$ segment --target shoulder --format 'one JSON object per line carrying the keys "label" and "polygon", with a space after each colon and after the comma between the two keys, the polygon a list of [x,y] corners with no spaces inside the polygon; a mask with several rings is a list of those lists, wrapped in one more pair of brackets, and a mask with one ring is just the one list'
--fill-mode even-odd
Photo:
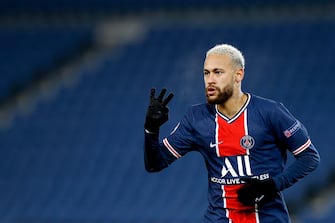
{"label": "shoulder", "polygon": [[190,122],[198,121],[206,118],[215,116],[215,106],[207,103],[202,103],[200,104],[195,104],[189,107],[186,113],[185,118]]}
{"label": "shoulder", "polygon": [[282,103],[274,100],[272,99],[267,98],[252,94],[251,95],[251,106],[257,110],[259,110],[263,112],[267,112],[271,113],[276,111],[277,110],[282,110],[282,109],[286,110],[286,109]]}
{"label": "shoulder", "polygon": [[271,107],[276,106],[280,103],[276,101],[275,100],[259,96],[254,94],[250,94],[251,96],[251,102],[258,105],[259,106]]}
{"label": "shoulder", "polygon": [[204,115],[215,114],[215,106],[207,103],[201,103],[199,104],[195,104],[189,107],[189,108],[188,112],[193,114],[200,115]]}
{"label": "shoulder", "polygon": [[294,116],[291,114],[289,110],[285,107],[283,103],[270,99],[261,97],[256,95],[252,95],[252,99],[251,102],[254,110],[264,118],[270,120],[274,121],[272,120],[282,121],[285,119],[295,120]]}

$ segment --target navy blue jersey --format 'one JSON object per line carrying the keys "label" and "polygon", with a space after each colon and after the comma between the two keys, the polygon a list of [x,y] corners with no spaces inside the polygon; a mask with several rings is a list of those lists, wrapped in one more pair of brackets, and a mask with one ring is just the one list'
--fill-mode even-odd
{"label": "navy blue jersey", "polygon": [[218,112],[216,105],[202,104],[192,106],[170,135],[163,139],[159,147],[165,162],[169,164],[191,151],[198,151],[204,156],[208,173],[208,180],[209,206],[205,215],[205,222],[249,223],[276,222],[290,222],[287,210],[280,191],[274,200],[261,207],[256,207],[245,206],[238,201],[236,192],[244,185],[240,180],[241,177],[253,177],[263,180],[270,178],[274,179],[278,191],[282,190],[296,182],[304,174],[294,175],[294,167],[289,173],[283,174],[288,151],[297,157],[307,150],[311,150],[314,155],[317,153],[313,146],[306,130],[302,124],[281,104],[271,100],[248,94],[248,100],[239,112],[231,119]]}

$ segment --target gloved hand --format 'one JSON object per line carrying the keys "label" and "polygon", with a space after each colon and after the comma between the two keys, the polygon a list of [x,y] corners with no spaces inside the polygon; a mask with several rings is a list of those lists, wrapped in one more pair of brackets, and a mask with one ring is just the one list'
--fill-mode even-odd
{"label": "gloved hand", "polygon": [[155,90],[156,89],[152,88],[150,94],[150,103],[147,110],[145,124],[145,129],[152,133],[158,133],[159,131],[160,126],[165,123],[168,119],[168,114],[169,110],[166,105],[168,104],[173,97],[173,93],[170,93],[163,101],[163,98],[167,90],[164,87],[161,91],[158,97],[156,99],[155,96]]}
{"label": "gloved hand", "polygon": [[245,182],[246,183],[242,188],[237,191],[238,196],[238,200],[243,204],[249,206],[254,206],[255,204],[260,205],[264,204],[272,200],[276,197],[277,191],[274,181],[271,179],[261,180],[254,178],[243,177],[239,179]]}

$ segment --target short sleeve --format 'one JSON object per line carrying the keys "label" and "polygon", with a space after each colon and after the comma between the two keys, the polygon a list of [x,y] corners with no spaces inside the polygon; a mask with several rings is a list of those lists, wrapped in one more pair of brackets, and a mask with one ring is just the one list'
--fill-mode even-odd
{"label": "short sleeve", "polygon": [[294,155],[297,155],[306,149],[312,144],[307,131],[303,124],[292,115],[284,105],[280,103],[277,103],[271,113],[271,122],[276,135],[279,140],[280,140],[281,144],[285,145],[290,152]]}
{"label": "short sleeve", "polygon": [[170,154],[171,155],[176,159],[177,159],[183,156],[188,152],[193,150],[194,141],[193,126],[192,128],[193,114],[191,108],[185,115],[183,118],[177,125],[174,129],[169,136],[163,139],[163,144],[164,146]]}

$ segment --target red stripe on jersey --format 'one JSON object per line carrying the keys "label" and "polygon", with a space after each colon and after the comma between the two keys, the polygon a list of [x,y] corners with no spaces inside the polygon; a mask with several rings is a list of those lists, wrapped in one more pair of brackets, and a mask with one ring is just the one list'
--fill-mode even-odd
{"label": "red stripe on jersey", "polygon": [[[236,191],[242,187],[244,185],[232,185],[226,186],[222,185],[222,189],[224,192],[223,196],[224,198],[224,208],[226,208],[227,212],[227,217],[234,223],[258,223],[258,216],[255,207],[242,205],[237,199],[237,196]],[[233,209],[229,208],[231,207],[235,207]]]}
{"label": "red stripe on jersey", "polygon": [[[237,162],[247,163],[250,168],[248,153],[249,155],[249,151],[241,146],[241,139],[246,135],[248,135],[247,118],[247,108],[238,115],[238,116],[231,120],[228,120],[224,117],[223,117],[218,113],[216,117],[216,143],[217,155],[220,157],[231,157],[237,156]],[[231,223],[259,223],[258,215],[256,211],[256,207],[252,206],[246,206],[239,202],[237,196],[237,192],[244,184],[240,184],[238,185],[221,185],[222,189],[223,205],[227,212],[227,218],[229,218]],[[240,176],[246,174],[251,176],[251,169],[247,168],[248,169],[237,169],[236,172],[238,172]]]}
{"label": "red stripe on jersey", "polygon": [[254,211],[255,209],[255,207],[245,206],[241,204],[238,200],[236,191],[242,187],[244,186],[242,185],[222,185],[222,190],[224,191],[223,195],[224,199],[224,208],[231,209],[233,208],[234,209],[243,211],[248,210]]}
{"label": "red stripe on jersey", "polygon": [[229,211],[229,217],[232,221],[234,223],[257,223],[259,222],[258,217],[256,212],[248,212],[244,211],[244,212],[237,211],[231,210],[233,211]]}
{"label": "red stripe on jersey", "polygon": [[216,135],[217,139],[216,146],[217,144],[217,155],[220,157],[227,156],[246,155],[248,151],[241,146],[240,142],[243,136],[247,135],[246,118],[246,114],[247,110],[243,110],[245,111],[237,118],[234,121],[230,122],[225,119],[219,115],[217,115],[216,121],[217,126],[216,131],[217,131]]}

